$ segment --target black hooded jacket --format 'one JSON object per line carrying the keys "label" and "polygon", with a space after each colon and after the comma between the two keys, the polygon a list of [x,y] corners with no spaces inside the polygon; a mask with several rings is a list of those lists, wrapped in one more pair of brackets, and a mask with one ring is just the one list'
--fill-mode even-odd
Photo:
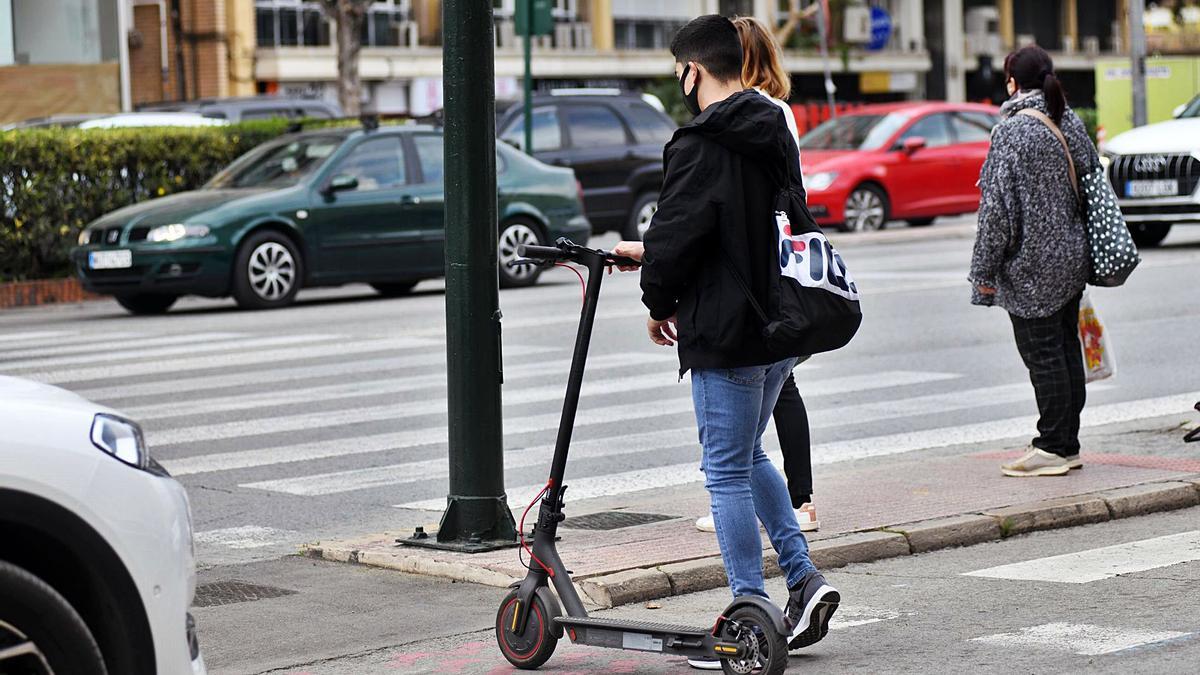
{"label": "black hooded jacket", "polygon": [[761,306],[766,307],[772,266],[778,267],[774,216],[775,198],[784,180],[790,180],[798,194],[803,195],[797,150],[779,106],[749,88],[708,107],[690,123],[678,129],[664,151],[665,176],[656,214],[644,238],[645,253],[641,275],[642,300],[655,320],[677,316],[681,373],[692,368],[726,368],[769,364],[779,359],[766,348],[762,334],[762,324],[731,271],[731,265],[749,286]]}

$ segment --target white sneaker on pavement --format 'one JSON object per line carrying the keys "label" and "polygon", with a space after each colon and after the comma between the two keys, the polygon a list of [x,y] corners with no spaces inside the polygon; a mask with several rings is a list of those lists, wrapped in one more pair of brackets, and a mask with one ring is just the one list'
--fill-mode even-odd
{"label": "white sneaker on pavement", "polygon": [[[819,528],[819,522],[817,519],[814,505],[811,503],[806,503],[799,509],[794,510],[800,528],[802,532],[816,532]],[[696,520],[695,525],[698,530],[703,532],[716,533],[714,519],[711,513]]]}
{"label": "white sneaker on pavement", "polygon": [[1024,456],[1012,463],[1002,464],[1001,468],[1004,475],[1014,477],[1059,476],[1065,475],[1070,471],[1071,465],[1069,459],[1031,446]]}

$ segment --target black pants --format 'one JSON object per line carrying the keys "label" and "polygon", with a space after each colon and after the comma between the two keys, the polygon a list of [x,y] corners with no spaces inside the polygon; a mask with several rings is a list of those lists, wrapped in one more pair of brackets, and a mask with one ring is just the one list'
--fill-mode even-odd
{"label": "black pants", "polygon": [[799,508],[805,503],[811,500],[812,489],[811,447],[810,434],[806,408],[794,381],[794,376],[790,374],[783,385],[773,412],[773,417],[779,439],[784,462],[784,470],[787,480],[789,494],[794,508]]}
{"label": "black pants", "polygon": [[1010,314],[1018,350],[1029,371],[1039,411],[1038,435],[1033,441],[1034,446],[1051,453],[1066,456],[1077,454],[1079,450],[1080,414],[1084,407],[1086,398],[1086,382],[1078,330],[1078,318],[1081,297],[1077,296],[1052,315],[1042,318],[1024,319]]}

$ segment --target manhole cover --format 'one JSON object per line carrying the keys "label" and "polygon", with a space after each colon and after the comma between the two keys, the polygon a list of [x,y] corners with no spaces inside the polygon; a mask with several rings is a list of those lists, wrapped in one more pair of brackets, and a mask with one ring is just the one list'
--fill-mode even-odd
{"label": "manhole cover", "polygon": [[199,585],[196,589],[195,597],[193,603],[195,607],[206,607],[248,602],[296,594],[297,591],[275,587],[254,584],[236,580],[228,580]]}
{"label": "manhole cover", "polygon": [[569,518],[564,522],[563,526],[568,528],[590,530],[612,530],[664,521],[677,518],[677,516],[658,514],[615,511],[600,512]]}

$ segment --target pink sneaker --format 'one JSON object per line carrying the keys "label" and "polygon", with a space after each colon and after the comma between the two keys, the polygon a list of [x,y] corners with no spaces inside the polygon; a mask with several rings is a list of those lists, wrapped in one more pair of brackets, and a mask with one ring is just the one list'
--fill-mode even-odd
{"label": "pink sneaker", "polygon": [[802,505],[802,507],[795,510],[796,516],[801,532],[813,532],[818,531],[820,525],[816,515],[815,506],[810,502]]}

